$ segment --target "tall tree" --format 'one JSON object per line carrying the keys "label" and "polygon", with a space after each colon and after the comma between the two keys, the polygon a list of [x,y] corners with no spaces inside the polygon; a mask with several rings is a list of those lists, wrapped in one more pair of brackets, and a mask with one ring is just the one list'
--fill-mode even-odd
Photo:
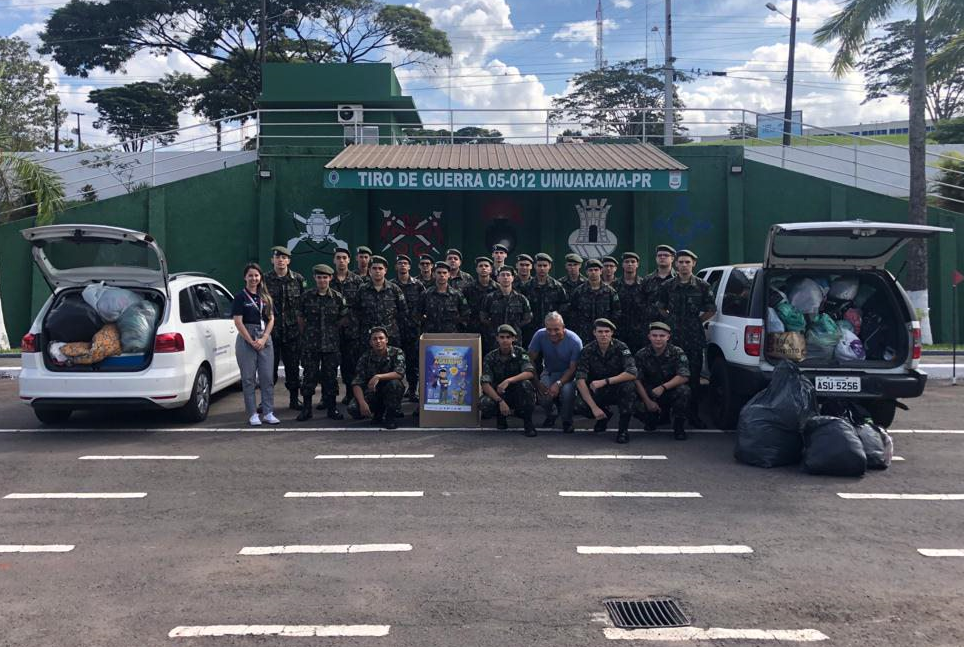
{"label": "tall tree", "polygon": [[29,44],[18,38],[0,38],[0,135],[7,150],[30,151],[46,148],[52,144],[55,115],[55,110],[59,112],[61,123],[67,112],[60,110],[54,84],[47,78],[48,68],[42,62],[31,60]]}
{"label": "tall tree", "polygon": [[[866,97],[863,103],[893,95],[904,97],[909,95],[912,83],[914,34],[914,22],[906,20],[883,24],[883,34],[868,41],[862,49],[861,60],[855,65],[865,76]],[[928,70],[925,94],[928,116],[935,121],[949,119],[964,109],[964,67],[939,72],[933,68]],[[953,38],[953,33],[939,27],[935,20],[930,20],[926,26],[927,39],[926,46],[927,56],[932,57],[944,48]]]}
{"label": "tall tree", "polygon": [[178,114],[183,107],[176,95],[167,91],[160,83],[146,82],[137,82],[121,86],[95,90],[89,93],[88,101],[96,106],[100,117],[93,123],[95,129],[103,128],[120,140],[125,151],[140,151],[144,149],[149,137],[154,136],[159,144],[170,144],[176,137],[176,132],[169,132],[178,129]]}
{"label": "tall tree", "polygon": [[[960,3],[960,0],[848,0],[843,9],[829,18],[814,34],[814,43],[820,45],[840,41],[832,65],[832,70],[837,77],[842,76],[854,67],[869,30],[882,22],[900,6],[910,5],[915,9],[910,87],[908,96],[909,112],[909,145],[910,169],[909,221],[914,224],[926,224],[926,198],[927,182],[925,172],[925,141],[927,40],[926,36],[927,10],[951,3]],[[905,283],[915,307],[921,315],[922,338],[928,344],[931,340],[928,312],[927,251],[926,242],[918,240],[908,245],[908,275]]]}
{"label": "tall tree", "polygon": [[[262,0],[72,0],[53,12],[40,36],[43,44],[39,51],[50,55],[71,75],[86,77],[94,69],[119,72],[132,57],[143,50],[158,53],[182,52],[205,73],[216,73],[219,63],[222,78],[229,78],[241,94],[243,111],[254,109],[260,82],[260,61],[263,50],[266,60],[324,62],[328,61],[363,62],[384,60],[391,51],[407,54],[398,64],[415,63],[423,57],[449,57],[452,51],[448,39],[419,8],[385,4],[374,0],[268,0],[264,42],[260,34]],[[205,93],[216,94],[222,86],[212,84]]]}
{"label": "tall tree", "polygon": [[[636,59],[577,74],[571,79],[572,91],[554,99],[550,120],[555,123],[577,122],[590,132],[590,137],[611,136],[653,142],[662,142],[664,117],[664,82],[662,69],[647,67],[644,59]],[[688,140],[685,136],[686,128],[675,122],[674,127],[674,141],[681,143]],[[688,82],[691,77],[676,71],[676,82]],[[681,109],[686,107],[677,94],[674,98],[674,108]]]}
{"label": "tall tree", "polygon": [[758,130],[756,126],[748,123],[742,123],[738,124],[735,124],[729,127],[728,134],[729,139],[738,140],[748,138],[754,139],[758,137]]}
{"label": "tall tree", "polygon": [[931,60],[928,65],[938,74],[949,74],[964,69],[964,2],[944,2],[935,10],[933,21],[937,29],[954,35]]}

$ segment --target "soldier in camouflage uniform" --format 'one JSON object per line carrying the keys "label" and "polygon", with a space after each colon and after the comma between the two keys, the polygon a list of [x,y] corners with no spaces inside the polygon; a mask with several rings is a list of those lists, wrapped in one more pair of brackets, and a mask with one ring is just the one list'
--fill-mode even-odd
{"label": "soldier in camouflage uniform", "polygon": [[576,412],[596,420],[594,431],[601,432],[606,430],[610,416],[608,406],[617,405],[619,410],[618,432],[616,438],[617,443],[628,443],[628,429],[632,416],[635,398],[634,382],[637,370],[633,356],[626,344],[612,337],[617,327],[609,320],[601,317],[594,322],[594,340],[585,346],[580,353],[575,374],[578,396],[575,408]]}
{"label": "soldier in camouflage uniform", "polygon": [[433,258],[427,254],[422,254],[419,258],[419,274],[418,279],[426,289],[434,285],[434,267],[435,263]]}
{"label": "soldier in camouflage uniform", "polygon": [[423,333],[455,333],[461,330],[469,314],[469,306],[462,292],[450,286],[449,281],[450,267],[446,262],[438,261],[435,267],[435,285],[428,288],[422,297],[415,311],[416,315],[415,319],[420,323]]}
{"label": "soldier in camouflage uniform", "polygon": [[572,324],[573,331],[578,335],[585,345],[594,341],[594,322],[600,318],[605,318],[611,321],[619,320],[621,313],[621,307],[617,293],[612,287],[603,284],[601,280],[602,263],[596,259],[590,259],[586,264],[588,280],[577,288],[570,296],[568,322]]}
{"label": "soldier in camouflage uniform", "polygon": [[532,380],[535,375],[535,369],[527,353],[522,347],[515,345],[517,338],[514,328],[507,324],[501,324],[497,330],[498,347],[484,356],[480,381],[483,394],[480,400],[480,407],[483,417],[497,416],[497,429],[508,429],[507,416],[513,414],[522,419],[526,436],[533,437],[538,434],[532,420],[535,403],[535,391]]}
{"label": "soldier in camouflage uniform", "polygon": [[636,406],[636,416],[642,421],[647,432],[654,430],[662,414],[669,412],[673,421],[674,437],[678,440],[686,440],[684,424],[688,411],[690,396],[690,389],[688,385],[690,374],[688,359],[682,349],[670,343],[671,331],[669,325],[662,322],[654,322],[650,325],[649,344],[636,353],[635,358],[638,374],[635,384],[636,391],[640,399]]}
{"label": "soldier in camouflage uniform", "polygon": [[506,264],[506,260],[508,255],[508,249],[506,245],[499,243],[492,245],[491,252],[491,257],[493,260],[493,276],[496,276],[499,269]]}
{"label": "soldier in camouflage uniform", "polygon": [[425,290],[424,284],[418,279],[412,277],[410,273],[411,265],[410,257],[404,254],[399,254],[396,258],[396,278],[392,279],[393,283],[401,289],[405,297],[409,312],[407,319],[399,320],[402,343],[401,348],[409,360],[406,364],[406,381],[407,385],[406,398],[412,402],[417,402],[418,367],[417,362],[420,327],[415,318],[415,310]]}
{"label": "soldier in camouflage uniform", "polygon": [[[532,320],[532,312],[527,298],[513,289],[514,271],[510,266],[503,266],[499,273],[498,278],[499,289],[483,299],[479,317],[489,330],[495,331],[503,324],[508,324],[518,331]],[[495,335],[490,334],[483,338],[483,355],[495,349],[497,345]]]}
{"label": "soldier in camouflage uniform", "polygon": [[617,324],[619,328],[619,338],[626,343],[634,354],[647,344],[648,328],[646,318],[648,307],[643,281],[638,276],[639,256],[634,252],[625,252],[622,256],[623,274],[613,285],[619,297],[621,312],[621,316]]}
{"label": "soldier in camouflage uniform", "polygon": [[359,327],[359,339],[363,338],[366,332],[376,326],[383,327],[387,332],[390,346],[401,347],[401,335],[400,326],[409,319],[408,305],[401,288],[386,279],[388,262],[384,257],[377,255],[370,258],[368,281],[359,289],[354,304],[355,314]]}
{"label": "soldier in camouflage uniform", "polygon": [[566,290],[567,295],[571,299],[574,290],[580,285],[586,281],[585,277],[580,274],[583,262],[582,257],[575,253],[566,254],[566,275],[560,279],[560,282]]}
{"label": "soldier in camouflage uniform", "polygon": [[483,323],[480,317],[480,313],[483,301],[489,295],[498,291],[498,287],[492,276],[493,260],[484,256],[476,258],[476,280],[462,291],[468,303],[470,311],[465,331],[472,333],[479,333],[482,340],[486,339],[492,334],[490,329]]}
{"label": "soldier in camouflage uniform", "polygon": [[279,363],[283,360],[285,369],[285,385],[290,394],[289,409],[300,410],[301,404],[298,400],[300,370],[299,363],[299,342],[300,334],[297,319],[299,302],[306,288],[305,280],[300,274],[289,269],[291,253],[287,247],[275,246],[272,250],[273,270],[264,275],[264,282],[273,302],[275,311],[275,325],[271,333],[274,350],[273,382],[277,384]]}
{"label": "soldier in camouflage uniform", "polygon": [[462,260],[462,253],[457,249],[452,248],[446,251],[446,263],[450,266],[449,286],[462,291],[471,284],[474,280],[471,275],[461,270]]}
{"label": "soldier in camouflage uniform", "polygon": [[360,357],[357,363],[352,384],[354,398],[348,407],[349,414],[356,420],[371,416],[373,424],[380,425],[384,423],[386,429],[397,429],[396,414],[400,409],[404,388],[402,381],[406,371],[405,355],[400,348],[388,345],[388,333],[383,327],[377,326],[371,329],[369,337],[369,350]]}
{"label": "soldier in camouflage uniform", "polygon": [[604,284],[615,288],[616,274],[618,263],[613,256],[604,256],[601,260],[603,268],[601,275],[601,280]]}
{"label": "soldier in camouflage uniform", "polygon": [[363,278],[368,277],[370,264],[372,256],[372,250],[366,246],[359,246],[356,250],[356,256],[357,274]]}
{"label": "soldier in camouflage uniform", "polygon": [[536,272],[535,277],[523,293],[529,301],[532,312],[532,321],[524,327],[521,342],[523,348],[528,348],[534,334],[544,323],[545,317],[551,312],[563,312],[568,304],[568,295],[565,289],[559,281],[550,276],[553,260],[549,254],[540,253],[535,256],[535,264]]}
{"label": "soldier in camouflage uniform", "polygon": [[680,250],[676,256],[677,276],[662,285],[657,302],[661,313],[674,332],[674,338],[677,346],[681,348],[688,358],[690,374],[689,383],[691,393],[689,422],[695,428],[701,428],[702,424],[699,419],[698,408],[700,393],[700,377],[706,340],[703,323],[712,317],[716,311],[715,299],[708,283],[693,274],[697,259],[696,255],[688,250]]}
{"label": "soldier in camouflage uniform", "polygon": [[534,279],[532,272],[534,265],[534,258],[528,254],[523,253],[516,257],[515,269],[516,273],[515,288],[518,292],[523,293]]}
{"label": "soldier in camouflage uniform", "polygon": [[661,244],[656,246],[656,254],[655,258],[656,268],[653,272],[643,277],[642,282],[647,306],[644,321],[645,329],[648,330],[648,325],[655,321],[662,321],[662,316],[657,305],[660,290],[664,283],[676,276],[673,268],[677,251],[669,245]]}
{"label": "soldier in camouflage uniform", "polygon": [[346,393],[342,403],[347,404],[351,397],[351,385],[355,367],[360,352],[359,329],[354,313],[358,292],[364,284],[364,279],[349,270],[350,252],[347,248],[339,247],[334,252],[335,274],[331,282],[331,287],[342,295],[345,299],[350,311],[349,320],[342,330],[340,347],[341,357],[341,373],[346,389]]}
{"label": "soldier in camouflage uniform", "polygon": [[300,422],[312,417],[312,400],[316,385],[320,382],[322,391],[321,408],[326,409],[329,419],[342,420],[343,416],[336,405],[338,387],[337,380],[337,371],[340,360],[340,329],[348,320],[349,311],[344,297],[330,287],[334,270],[327,264],[314,265],[313,272],[316,288],[305,293],[300,300],[297,321],[302,337],[302,363],[305,373],[302,385],[303,406],[297,418]]}

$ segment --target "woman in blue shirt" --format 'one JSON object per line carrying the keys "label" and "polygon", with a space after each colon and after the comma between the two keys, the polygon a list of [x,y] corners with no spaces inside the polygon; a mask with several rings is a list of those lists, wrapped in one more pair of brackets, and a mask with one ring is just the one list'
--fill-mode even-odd
{"label": "woman in blue shirt", "polygon": [[274,425],[281,422],[273,413],[273,347],[271,339],[271,332],[274,325],[273,302],[263,282],[263,273],[258,263],[250,263],[244,267],[245,287],[235,295],[232,310],[233,319],[239,333],[236,342],[236,357],[241,372],[244,401],[250,425],[254,426],[263,424],[256,407],[255,384],[260,384],[263,416],[264,422]]}

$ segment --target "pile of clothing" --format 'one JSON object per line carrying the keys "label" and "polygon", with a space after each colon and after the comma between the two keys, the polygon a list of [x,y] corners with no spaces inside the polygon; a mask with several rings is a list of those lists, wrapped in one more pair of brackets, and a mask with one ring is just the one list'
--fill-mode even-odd
{"label": "pile of clothing", "polygon": [[869,303],[875,295],[876,287],[853,276],[838,276],[829,278],[793,277],[781,282],[775,281],[771,284],[767,321],[766,351],[768,357],[798,362],[808,359],[828,362],[834,359],[840,362],[871,360],[892,360],[896,354],[885,318],[881,313],[881,308]]}
{"label": "pile of clothing", "polygon": [[159,313],[157,306],[132,291],[107,285],[102,282],[87,286],[81,294],[81,300],[72,295],[63,298],[47,316],[45,326],[49,340],[48,355],[55,363],[66,366],[99,364],[108,358],[127,354],[142,355],[148,352],[152,346],[156,321]]}

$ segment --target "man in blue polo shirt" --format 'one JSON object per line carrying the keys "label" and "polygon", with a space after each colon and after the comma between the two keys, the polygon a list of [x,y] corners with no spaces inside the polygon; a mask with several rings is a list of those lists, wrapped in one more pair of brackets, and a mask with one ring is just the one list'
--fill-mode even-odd
{"label": "man in blue polo shirt", "polygon": [[563,317],[557,312],[553,311],[546,316],[544,322],[545,327],[535,333],[529,345],[529,354],[533,362],[538,365],[538,359],[542,360],[541,372],[537,373],[537,384],[540,403],[546,410],[546,418],[541,427],[553,427],[556,421],[555,404],[557,400],[562,419],[564,433],[573,433],[573,410],[576,392],[574,378],[577,362],[583,345],[578,335],[566,329]]}

